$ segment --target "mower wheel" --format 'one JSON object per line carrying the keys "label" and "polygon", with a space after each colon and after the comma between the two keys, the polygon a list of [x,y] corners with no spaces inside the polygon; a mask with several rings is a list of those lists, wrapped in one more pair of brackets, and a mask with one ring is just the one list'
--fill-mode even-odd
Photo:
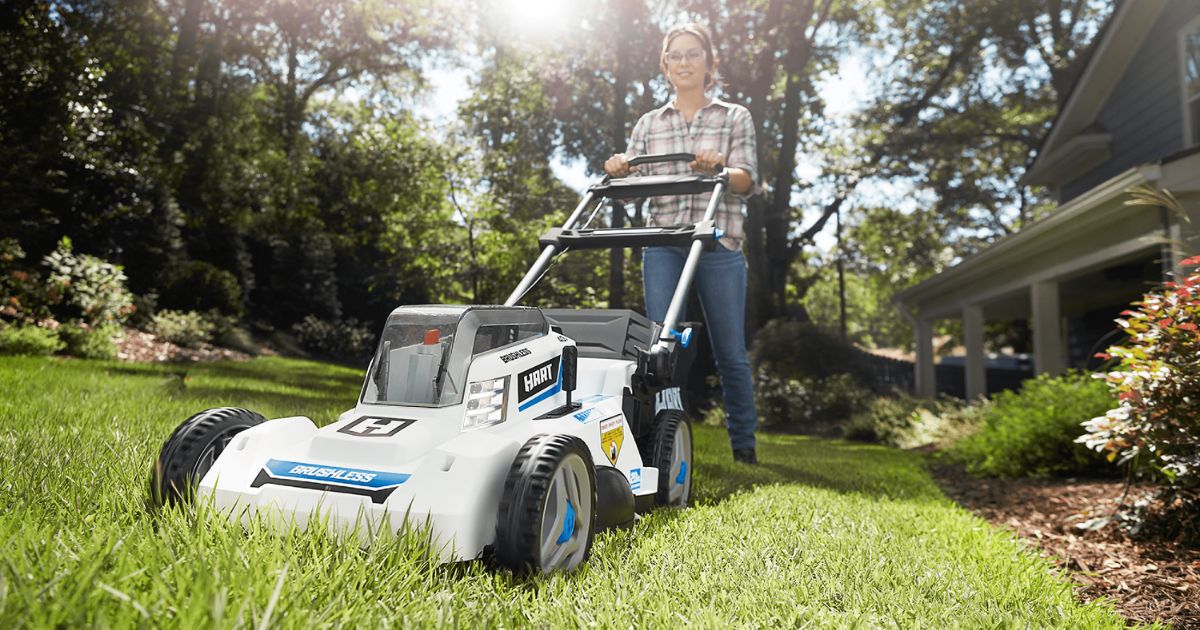
{"label": "mower wheel", "polygon": [[687,507],[690,502],[693,468],[693,445],[691,428],[686,415],[680,410],[663,409],[656,416],[653,447],[653,465],[658,468],[658,490],[656,496],[656,503],[661,506],[678,507]]}
{"label": "mower wheel", "polygon": [[190,417],[179,426],[165,442],[153,466],[150,484],[151,502],[155,507],[186,502],[192,499],[200,481],[236,434],[266,421],[265,417],[255,412],[240,408],[225,407],[205,410]]}
{"label": "mower wheel", "polygon": [[529,439],[518,452],[505,481],[497,519],[496,555],[501,564],[515,572],[523,573],[537,571],[548,573],[558,570],[572,570],[589,556],[594,535],[596,512],[596,485],[594,464],[589,450],[583,441],[575,436],[542,434]]}

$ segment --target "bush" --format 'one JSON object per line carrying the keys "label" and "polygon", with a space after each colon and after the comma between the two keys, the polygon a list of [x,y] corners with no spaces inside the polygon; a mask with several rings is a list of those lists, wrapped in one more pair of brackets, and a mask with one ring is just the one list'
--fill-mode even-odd
{"label": "bush", "polygon": [[214,344],[242,352],[254,356],[261,354],[261,349],[247,329],[235,325],[224,329],[219,326],[213,337]]}
{"label": "bush", "polygon": [[369,356],[376,340],[374,333],[368,327],[353,319],[334,321],[323,320],[313,315],[309,315],[292,327],[292,331],[305,349],[313,354],[343,360],[358,360]]}
{"label": "bush", "polygon": [[1082,432],[1081,423],[1113,407],[1116,402],[1103,384],[1086,374],[1073,372],[1057,377],[1041,376],[1025,381],[1018,392],[1002,392],[995,397],[990,407],[985,411],[980,431],[961,440],[950,451],[950,456],[963,462],[972,474],[1004,477],[1082,474],[1111,475],[1119,471],[1100,456],[1075,441]]}
{"label": "bush", "polygon": [[0,316],[25,324],[36,324],[51,319],[50,306],[61,301],[61,295],[46,283],[36,271],[25,266],[22,262],[26,254],[15,238],[0,239]]}
{"label": "bush", "polygon": [[216,310],[223,314],[237,317],[242,314],[242,290],[235,275],[208,262],[192,260],[172,267],[168,271],[158,301],[163,307],[176,310],[201,312]]}
{"label": "bush", "polygon": [[93,327],[81,322],[69,322],[60,326],[57,332],[64,345],[64,350],[67,354],[81,358],[94,359],[112,359],[116,357],[116,345],[113,338],[120,333],[120,327],[114,324],[107,324]]}
{"label": "bush", "polygon": [[756,400],[761,423],[764,427],[824,435],[842,435],[841,426],[854,415],[861,412],[874,395],[859,379],[867,374],[858,358],[859,352],[852,345],[809,324],[778,318],[770,322],[757,333],[751,350]]}
{"label": "bush", "polygon": [[853,440],[882,443],[901,448],[913,448],[930,445],[946,446],[977,428],[989,403],[981,402],[968,405],[962,401],[952,398],[928,400],[905,394],[877,398],[868,403],[865,410],[855,415],[845,428],[844,437]]}
{"label": "bush", "polygon": [[823,435],[840,435],[840,425],[860,411],[873,395],[850,374],[838,374],[822,379],[805,377],[793,378],[779,378],[761,369],[755,372],[755,393],[760,422],[763,427]]}
{"label": "bush", "polygon": [[[1086,433],[1078,441],[1122,463],[1138,459],[1162,472],[1170,487],[1183,488],[1200,488],[1200,360],[1200,269],[1194,269],[1181,283],[1167,283],[1162,290],[1148,293],[1117,321],[1129,336],[1124,345],[1109,347],[1107,355],[1119,363],[1102,378],[1119,401],[1118,407],[1085,422]],[[1183,262],[1187,266],[1200,265],[1200,256]]]}
{"label": "bush", "polygon": [[203,314],[191,311],[162,310],[155,314],[151,321],[150,332],[162,339],[180,346],[189,347],[197,347],[204,343],[210,342],[217,327]]}
{"label": "bush", "polygon": [[0,354],[7,355],[19,355],[40,356],[53,354],[63,348],[64,344],[53,330],[26,325],[15,326],[5,325],[0,325]]}
{"label": "bush", "polygon": [[812,324],[785,319],[776,319],[769,322],[756,334],[751,351],[752,362],[758,369],[765,369],[771,374],[788,378],[806,377],[819,380],[838,374],[850,374],[865,380],[868,375],[859,357],[859,351],[851,344],[841,338],[827,333]]}
{"label": "bush", "polygon": [[63,296],[63,305],[69,309],[59,315],[60,320],[79,319],[92,326],[113,322],[119,323],[133,311],[133,299],[126,287],[126,277],[121,268],[89,255],[78,255],[73,253],[70,239],[64,237],[56,249],[43,259],[43,265],[49,269],[48,284]]}

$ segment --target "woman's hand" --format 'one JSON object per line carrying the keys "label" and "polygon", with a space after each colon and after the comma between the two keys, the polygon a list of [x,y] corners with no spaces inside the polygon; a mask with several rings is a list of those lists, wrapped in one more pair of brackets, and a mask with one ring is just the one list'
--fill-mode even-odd
{"label": "woman's hand", "polygon": [[636,172],[635,168],[630,167],[627,156],[623,153],[615,154],[606,161],[604,165],[605,172],[611,177],[616,178],[620,178],[628,176],[632,172]]}
{"label": "woman's hand", "polygon": [[725,165],[725,158],[720,152],[713,150],[704,150],[696,153],[695,160],[688,165],[694,170],[706,175],[712,176],[717,174]]}

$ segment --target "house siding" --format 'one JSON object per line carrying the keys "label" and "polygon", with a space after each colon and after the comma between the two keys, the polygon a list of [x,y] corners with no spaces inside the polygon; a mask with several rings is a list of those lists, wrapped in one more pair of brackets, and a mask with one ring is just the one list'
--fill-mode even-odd
{"label": "house siding", "polygon": [[1097,123],[1112,135],[1111,159],[1063,186],[1060,192],[1060,203],[1065,203],[1131,167],[1155,161],[1183,149],[1183,126],[1181,98],[1179,46],[1178,41],[1179,29],[1200,14],[1200,3],[1195,0],[1174,0],[1167,5],[1129,65],[1097,117]]}

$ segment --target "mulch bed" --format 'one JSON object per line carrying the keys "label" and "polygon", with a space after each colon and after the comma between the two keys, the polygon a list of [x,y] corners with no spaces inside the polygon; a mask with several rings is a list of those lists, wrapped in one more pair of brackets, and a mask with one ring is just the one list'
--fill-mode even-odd
{"label": "mulch bed", "polygon": [[203,344],[196,348],[185,348],[160,339],[154,335],[127,326],[115,341],[118,359],[136,362],[194,362],[228,360],[242,361],[251,358],[248,354],[226,348]]}
{"label": "mulch bed", "polygon": [[1152,485],[1132,484],[1127,491],[1124,482],[1109,480],[1083,480],[979,479],[968,475],[962,467],[934,466],[931,471],[947,496],[997,526],[1010,529],[1053,561],[1076,585],[1076,593],[1084,602],[1104,597],[1113,601],[1118,611],[1130,621],[1148,623],[1156,620],[1180,628],[1200,628],[1200,550],[1175,541],[1135,539],[1114,516],[1123,505],[1128,506],[1155,493]]}

